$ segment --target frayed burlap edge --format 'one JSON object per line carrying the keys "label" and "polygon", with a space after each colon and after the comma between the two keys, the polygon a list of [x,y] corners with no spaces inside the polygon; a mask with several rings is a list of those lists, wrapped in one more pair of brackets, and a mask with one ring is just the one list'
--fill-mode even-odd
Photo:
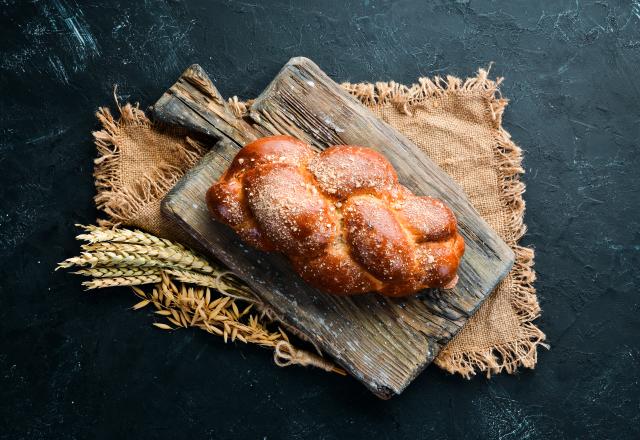
{"label": "frayed burlap edge", "polygon": [[492,80],[488,79],[488,70],[480,69],[477,76],[469,78],[464,81],[453,76],[428,78],[423,77],[419,78],[417,83],[410,86],[397,83],[395,81],[370,83],[346,83],[340,84],[344,89],[366,106],[371,107],[376,105],[391,104],[398,110],[404,114],[411,115],[411,106],[422,103],[426,98],[439,97],[449,93],[482,93],[492,97],[497,100],[498,88],[503,78]]}
{"label": "frayed burlap edge", "polygon": [[533,249],[521,246],[517,243],[527,231],[524,222],[525,203],[523,197],[525,185],[519,178],[524,172],[522,165],[522,151],[511,139],[510,135],[502,126],[502,117],[508,101],[500,96],[499,86],[504,78],[488,79],[488,70],[480,69],[477,76],[463,80],[452,76],[419,79],[418,83],[408,86],[393,82],[361,83],[355,84],[345,83],[341,86],[366,106],[372,107],[391,103],[402,114],[413,115],[412,107],[420,104],[426,99],[452,93],[466,93],[481,94],[486,100],[488,110],[494,123],[495,153],[502,192],[502,201],[512,214],[507,224],[509,235],[503,238],[515,253],[515,262],[511,272],[511,305],[516,313],[521,337],[515,341],[468,351],[455,351],[450,348],[455,339],[441,351],[435,361],[438,366],[449,372],[459,374],[468,379],[478,370],[486,373],[487,377],[501,372],[514,373],[518,367],[534,368],[537,362],[537,349],[539,345],[546,347],[544,333],[532,322],[540,316],[540,309],[533,284],[535,278]]}
{"label": "frayed burlap edge", "polygon": [[[158,125],[151,122],[139,107],[128,103],[121,107],[116,100],[120,118],[114,119],[109,109],[101,106],[95,114],[104,129],[93,133],[98,156],[94,161],[94,176],[97,193],[94,198],[97,208],[103,211],[109,218],[96,221],[101,226],[112,227],[131,220],[149,203],[163,197],[177,182],[189,168],[195,165],[205,152],[205,148],[198,142],[188,137],[182,148],[173,151],[177,165],[161,165],[140,177],[133,185],[125,187],[121,179],[122,173],[118,138],[122,135],[123,129],[128,126],[140,126],[148,128],[162,129]],[[176,129],[164,128],[169,132],[174,133]]]}

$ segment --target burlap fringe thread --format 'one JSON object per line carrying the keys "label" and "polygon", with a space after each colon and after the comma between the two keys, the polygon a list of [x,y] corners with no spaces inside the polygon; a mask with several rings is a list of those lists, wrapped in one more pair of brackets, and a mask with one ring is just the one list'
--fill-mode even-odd
{"label": "burlap fringe thread", "polygon": [[522,150],[512,141],[508,132],[502,128],[502,117],[508,100],[501,97],[498,87],[504,79],[488,80],[489,69],[479,69],[478,76],[464,80],[451,76],[430,78],[420,78],[417,83],[409,87],[395,82],[360,83],[356,84],[343,83],[342,87],[364,104],[370,106],[390,104],[403,114],[412,115],[411,107],[422,103],[425,99],[459,91],[483,94],[488,103],[495,130],[495,151],[498,167],[498,174],[502,189],[502,201],[513,213],[508,224],[512,235],[504,238],[515,254],[515,262],[512,271],[513,276],[511,304],[518,318],[522,337],[517,341],[465,352],[452,352],[447,346],[439,354],[435,361],[438,366],[452,373],[458,373],[468,379],[478,370],[486,373],[487,377],[505,371],[512,374],[520,366],[533,369],[537,362],[537,346],[550,347],[543,342],[546,335],[532,322],[541,315],[533,284],[536,276],[533,266],[534,250],[517,244],[527,230],[524,221],[525,203],[522,195],[525,191],[525,185],[519,178],[524,172],[522,165]]}
{"label": "burlap fringe thread", "polygon": [[134,185],[127,187],[120,180],[121,175],[118,144],[117,138],[121,135],[122,127],[134,125],[148,127],[155,126],[138,106],[133,106],[127,103],[124,107],[120,106],[116,98],[116,104],[121,115],[118,121],[114,120],[109,109],[101,106],[95,114],[102,125],[103,129],[93,133],[97,148],[98,156],[94,161],[94,176],[97,193],[94,200],[98,209],[102,210],[108,215],[108,219],[101,219],[97,221],[100,226],[111,227],[127,221],[149,203],[162,197],[172,188],[183,175],[185,171],[195,165],[206,151],[204,147],[196,141],[187,136],[185,148],[181,149],[176,149],[174,159],[177,165],[162,165],[139,178]]}
{"label": "burlap fringe thread", "polygon": [[[519,320],[522,337],[517,341],[465,352],[452,352],[446,346],[440,353],[435,361],[438,366],[452,373],[458,373],[468,379],[478,370],[486,373],[487,377],[505,371],[512,374],[520,365],[531,369],[536,365],[538,344],[547,347],[544,333],[532,322],[541,315],[533,284],[536,276],[533,267],[534,250],[517,244],[527,230],[523,220],[525,208],[523,197],[525,186],[519,176],[525,172],[521,166],[523,152],[511,139],[509,133],[502,128],[502,116],[508,101],[500,96],[498,88],[504,78],[488,79],[488,70],[480,69],[477,76],[463,80],[452,76],[428,78],[419,78],[418,83],[408,86],[394,82],[360,83],[343,83],[342,87],[366,106],[390,104],[403,114],[412,115],[412,108],[428,98],[442,96],[447,93],[460,91],[483,94],[488,101],[495,132],[495,153],[499,167],[498,172],[503,191],[502,201],[512,209],[513,214],[509,222],[512,236],[503,238],[514,251],[516,257],[513,269],[512,304]],[[98,194],[95,199],[97,206],[110,216],[112,220],[102,220],[100,225],[112,225],[123,221],[149,201],[168,191],[184,173],[184,168],[167,167],[145,177],[137,187],[124,191],[118,181],[117,138],[120,125],[133,124],[150,125],[150,121],[139,108],[128,104],[120,108],[121,119],[116,122],[107,108],[100,108],[96,115],[105,128],[95,134],[99,157],[95,161],[95,175]],[[301,359],[283,346],[273,352],[277,365],[288,365],[292,363],[315,366],[324,369],[325,360],[319,357]],[[183,161],[187,168],[195,164],[205,151],[197,142],[189,140],[192,150],[185,150]],[[237,118],[247,116],[251,101],[243,102],[234,96],[227,101]]]}

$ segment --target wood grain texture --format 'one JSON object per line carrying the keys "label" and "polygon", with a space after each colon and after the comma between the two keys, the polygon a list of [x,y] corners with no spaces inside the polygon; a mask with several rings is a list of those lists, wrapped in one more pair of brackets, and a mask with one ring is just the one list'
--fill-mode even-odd
{"label": "wood grain texture", "polygon": [[[199,65],[191,66],[152,108],[157,119],[170,123],[181,124],[216,138],[218,142],[199,164],[176,185],[163,202],[163,211],[254,288],[285,324],[293,326],[380,397],[386,398],[399,393],[432,361],[443,346],[450,340],[510,269],[514,259],[513,252],[481,218],[468,201],[459,186],[405,137],[380,120],[343,90],[307,58],[295,58],[289,61],[265,91],[254,102],[247,117],[237,119]],[[210,219],[204,199],[206,190],[224,171],[240,148],[255,138],[272,134],[288,134],[304,140],[318,150],[337,144],[352,144],[368,146],[383,153],[396,169],[400,182],[416,194],[434,196],[445,200],[457,216],[460,231],[466,241],[466,250],[458,272],[460,279],[453,291],[428,290],[410,298],[392,299],[373,294],[350,297],[331,296],[305,284],[281,255],[262,253],[243,244],[231,229]]]}

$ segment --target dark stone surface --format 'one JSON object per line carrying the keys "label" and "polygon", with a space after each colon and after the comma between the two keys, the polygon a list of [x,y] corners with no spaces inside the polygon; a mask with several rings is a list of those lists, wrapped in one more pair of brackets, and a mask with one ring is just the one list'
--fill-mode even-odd
{"label": "dark stone surface", "polygon": [[[0,208],[0,438],[208,437],[213,438],[529,438],[636,438],[640,436],[639,252],[639,133],[640,2],[589,1],[499,2],[347,1],[326,2],[130,1],[0,0],[0,131],[1,196]],[[252,347],[234,347],[198,331],[162,332],[150,327],[151,316],[126,311],[135,301],[126,289],[83,294],[77,278],[53,270],[55,263],[78,252],[73,224],[93,222],[91,160],[95,153],[90,133],[97,125],[92,113],[99,105],[112,104],[112,85],[117,82],[122,99],[151,104],[189,63],[201,63],[224,95],[255,96],[291,56],[307,55],[338,81],[394,80],[408,84],[420,75],[453,74],[465,77],[494,60],[492,75],[506,76],[502,92],[511,99],[504,123],[525,153],[529,232],[523,241],[537,249],[538,290],[544,316],[538,321],[553,349],[541,351],[538,369],[511,376],[466,381],[430,366],[399,398],[381,402],[354,380],[298,368],[275,368],[267,351]]]}

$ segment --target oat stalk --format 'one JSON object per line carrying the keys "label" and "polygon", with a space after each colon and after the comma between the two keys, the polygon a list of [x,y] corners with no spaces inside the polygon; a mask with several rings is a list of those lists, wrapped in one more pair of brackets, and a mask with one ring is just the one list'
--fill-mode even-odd
{"label": "oat stalk", "polygon": [[280,329],[271,333],[260,321],[258,315],[249,313],[254,305],[239,307],[236,299],[225,296],[212,295],[211,287],[189,286],[184,283],[176,284],[170,278],[169,274],[163,273],[160,282],[152,287],[152,291],[146,291],[140,288],[133,288],[139,298],[148,303],[138,303],[135,307],[141,308],[149,304],[154,306],[158,315],[163,317],[168,330],[183,327],[198,327],[210,333],[222,336],[225,342],[239,340],[246,343],[252,343],[274,348],[278,341],[283,340],[288,341],[288,336]]}

